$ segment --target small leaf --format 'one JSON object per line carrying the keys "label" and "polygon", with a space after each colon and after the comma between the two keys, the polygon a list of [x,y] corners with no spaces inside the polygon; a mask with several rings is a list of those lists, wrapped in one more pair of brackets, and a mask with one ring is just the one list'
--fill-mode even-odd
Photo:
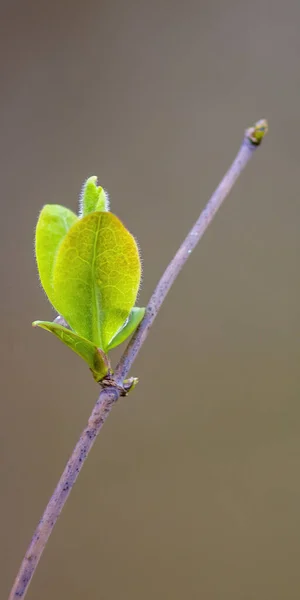
{"label": "small leaf", "polygon": [[93,344],[87,340],[81,337],[72,331],[56,323],[44,321],[35,321],[33,324],[34,327],[38,326],[52,333],[82,358],[89,366],[96,381],[99,381],[105,377],[110,370],[108,358],[103,351],[99,349]]}
{"label": "small leaf", "polygon": [[40,213],[36,228],[35,245],[36,259],[41,283],[46,294],[50,302],[54,305],[54,298],[52,282],[53,268],[58,249],[61,243],[69,229],[79,219],[71,210],[59,205],[45,205]]}
{"label": "small leaf", "polygon": [[68,232],[60,246],[54,266],[53,277],[53,286],[55,298],[55,306],[59,314],[63,316],[72,329],[81,336],[91,341],[99,348],[105,351],[112,339],[120,329],[128,317],[135,303],[141,276],[141,267],[137,244],[132,236],[117,217],[109,212],[93,212],[77,221]]}
{"label": "small leaf", "polygon": [[116,347],[126,340],[135,330],[143,318],[145,313],[145,308],[134,307],[131,312],[128,319],[125,324],[117,333],[112,339],[108,346],[107,351],[108,351]]}
{"label": "small leaf", "polygon": [[109,211],[109,205],[108,196],[104,189],[100,186],[97,186],[97,176],[90,176],[86,181],[83,186],[81,195],[80,200],[80,215],[85,216],[90,213],[96,211]]}
{"label": "small leaf", "polygon": [[135,388],[139,381],[140,380],[136,377],[132,377],[128,379],[125,379],[123,382],[123,387],[125,391],[126,396],[127,395]]}

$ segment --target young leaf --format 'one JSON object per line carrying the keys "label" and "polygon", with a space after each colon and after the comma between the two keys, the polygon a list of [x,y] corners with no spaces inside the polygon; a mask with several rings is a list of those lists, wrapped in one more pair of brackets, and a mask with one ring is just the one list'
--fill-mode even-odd
{"label": "young leaf", "polygon": [[141,276],[141,265],[137,245],[133,237],[116,216],[109,212],[93,212],[77,221],[69,231],[62,242],[55,262],[53,274],[53,284],[56,310],[62,315],[73,330],[79,335],[91,341],[99,348],[105,351],[112,339],[120,329],[128,317],[135,303]]}
{"label": "young leaf", "polygon": [[100,381],[110,370],[108,358],[102,350],[98,349],[94,344],[61,325],[45,321],[35,321],[33,324],[34,327],[38,326],[52,333],[82,358],[86,361],[89,366],[96,381]]}
{"label": "young leaf", "polygon": [[97,176],[90,176],[86,181],[83,186],[81,195],[80,200],[80,215],[85,216],[90,213],[96,211],[109,211],[109,205],[108,196],[104,189],[100,186],[97,186]]}
{"label": "young leaf", "polygon": [[112,339],[107,348],[107,352],[108,351],[116,347],[126,340],[135,330],[141,321],[144,316],[145,312],[145,308],[134,307],[131,312],[128,319],[125,324],[117,333]]}
{"label": "young leaf", "polygon": [[54,305],[54,298],[52,282],[53,268],[58,249],[63,239],[70,228],[79,218],[71,210],[59,205],[45,205],[42,210],[39,217],[36,228],[35,245],[36,259],[41,283],[50,302]]}

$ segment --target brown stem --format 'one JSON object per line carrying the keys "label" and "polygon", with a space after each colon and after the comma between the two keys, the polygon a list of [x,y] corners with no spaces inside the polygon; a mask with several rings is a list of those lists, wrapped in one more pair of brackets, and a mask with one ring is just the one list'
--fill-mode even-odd
{"label": "brown stem", "polygon": [[88,423],[75,447],[55,490],[38,525],[28,548],[8,599],[13,600],[25,597],[27,590],[52,530],[61,512],[96,438],[113,406],[119,398],[124,380],[147,336],[149,330],[171,286],[193,250],[203,235],[218,209],[230,191],[267,131],[267,121],[261,120],[246,131],[241,147],[235,159],[198,219],[167,268],[159,282],[150,300],[144,318],[127,347],[116,369],[114,377],[114,386],[103,388],[90,417]]}

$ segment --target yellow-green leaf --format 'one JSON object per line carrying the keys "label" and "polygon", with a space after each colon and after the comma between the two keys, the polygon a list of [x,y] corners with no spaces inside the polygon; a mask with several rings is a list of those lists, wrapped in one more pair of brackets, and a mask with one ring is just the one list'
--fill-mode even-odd
{"label": "yellow-green leaf", "polygon": [[57,255],[58,249],[63,239],[70,228],[79,218],[71,210],[59,205],[45,205],[40,213],[36,228],[35,243],[35,248],[37,264],[41,283],[51,303],[55,306],[54,299],[52,281],[53,269],[54,263]]}
{"label": "yellow-green leaf", "polygon": [[97,186],[97,176],[90,176],[86,181],[83,186],[81,195],[80,200],[80,212],[81,216],[85,216],[90,213],[96,211],[108,211],[109,207],[108,195],[105,191],[101,186]]}
{"label": "yellow-green leaf", "polygon": [[145,308],[134,307],[131,312],[124,326],[117,333],[112,339],[108,346],[107,351],[108,351],[116,347],[122,343],[134,332],[144,316],[145,312]]}
{"label": "yellow-green leaf", "polygon": [[110,369],[108,358],[103,351],[99,349],[89,341],[81,337],[72,331],[58,324],[46,321],[35,321],[33,324],[34,327],[38,326],[52,333],[82,358],[89,366],[95,380],[100,382]]}
{"label": "yellow-green leaf", "polygon": [[62,315],[73,330],[79,335],[92,342],[99,348],[105,351],[112,339],[123,325],[135,303],[140,282],[141,272],[141,267],[137,244],[132,236],[117,217],[109,212],[93,212],[78,220],[69,231],[61,243],[55,262],[53,274],[53,285],[56,310]]}

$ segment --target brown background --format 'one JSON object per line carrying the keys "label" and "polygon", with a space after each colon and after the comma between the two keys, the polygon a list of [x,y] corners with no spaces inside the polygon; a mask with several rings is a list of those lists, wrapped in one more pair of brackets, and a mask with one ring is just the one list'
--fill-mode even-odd
{"label": "brown background", "polygon": [[52,311],[38,284],[33,251],[33,231],[41,205],[58,201],[76,210],[78,193],[84,178],[94,173],[110,193],[112,208],[137,237],[143,254],[144,280],[139,302],[145,305],[157,280],[237,151],[245,127],[262,116],[269,119],[270,133],[172,289],[132,373],[141,377],[137,391],[115,408],[99,438],[48,545],[27,597],[31,600],[139,599],[272,600],[299,598],[300,590],[300,313],[300,254],[299,141],[300,119],[300,0],[225,0],[61,2],[12,0],[1,3],[0,25],[1,87],[0,101],[1,213],[1,271],[0,538],[0,598],[6,599],[29,539],[99,392],[83,363],[44,331],[31,330],[31,320],[52,318]]}

